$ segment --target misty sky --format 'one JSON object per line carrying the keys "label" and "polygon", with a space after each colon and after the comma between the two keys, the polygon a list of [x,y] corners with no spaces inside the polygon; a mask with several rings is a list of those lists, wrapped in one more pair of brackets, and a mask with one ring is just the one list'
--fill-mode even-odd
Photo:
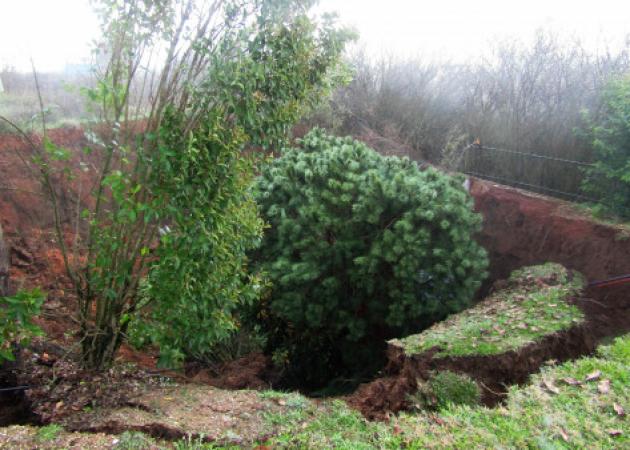
{"label": "misty sky", "polygon": [[[482,54],[490,42],[505,38],[530,39],[537,28],[546,27],[568,37],[579,37],[591,50],[606,45],[617,47],[630,31],[630,0],[569,1],[565,0],[529,0],[525,1],[489,0],[321,0],[319,10],[337,10],[343,23],[355,26],[361,35],[361,43],[371,55],[388,53],[460,60],[472,59]],[[87,0],[0,0],[0,67],[7,63],[23,70],[28,70],[31,55],[39,70],[61,70],[66,63],[77,63],[88,54],[90,41],[97,36],[98,27]]]}

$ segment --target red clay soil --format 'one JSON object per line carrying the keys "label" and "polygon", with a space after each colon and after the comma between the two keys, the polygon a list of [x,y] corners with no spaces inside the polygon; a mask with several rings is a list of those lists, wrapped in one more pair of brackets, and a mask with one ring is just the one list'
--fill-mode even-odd
{"label": "red clay soil", "polygon": [[504,279],[516,268],[548,262],[557,262],[568,268],[584,273],[589,282],[630,273],[630,228],[599,223],[586,215],[580,213],[569,203],[520,190],[473,179],[470,192],[474,198],[476,210],[483,215],[483,228],[477,239],[489,252],[491,279]]}
{"label": "red clay soil", "polygon": [[[488,251],[490,259],[490,280],[505,279],[516,268],[548,262],[556,262],[583,273],[590,282],[630,273],[630,235],[629,228],[599,223],[578,213],[568,203],[479,180],[473,180],[471,190],[477,211],[484,216],[483,228],[477,238]],[[530,374],[536,372],[546,360],[562,361],[579,357],[592,352],[601,338],[617,335],[630,330],[630,285],[619,285],[614,287],[588,288],[580,298],[575,299],[577,305],[585,312],[586,324],[550,336],[517,351],[494,356],[451,358],[433,358],[434,351],[407,357],[400,347],[388,347],[388,376],[363,385],[346,400],[370,419],[384,419],[390,414],[407,408],[407,395],[417,389],[417,379],[427,379],[431,370],[447,370],[466,373],[482,383],[484,404],[491,405],[502,399],[506,385],[525,383]],[[486,285],[481,295],[489,291]]]}
{"label": "red clay soil", "polygon": [[276,377],[271,358],[261,353],[252,353],[236,360],[225,363],[214,373],[210,369],[202,368],[199,370],[195,370],[188,374],[192,381],[205,384],[224,389],[266,389],[270,388],[273,381]]}
{"label": "red clay soil", "polygon": [[[53,223],[50,208],[34,175],[34,167],[28,168],[23,161],[30,161],[35,153],[28,142],[18,135],[0,135],[0,219],[4,225],[10,229],[21,232],[33,229],[50,229]],[[76,211],[75,207],[80,184],[82,187],[82,200],[88,197],[90,188],[94,180],[89,170],[85,172],[77,170],[76,172],[81,175],[72,185],[57,193],[60,197],[62,220],[69,221]],[[78,164],[79,155],[85,161],[86,157],[80,151],[87,142],[83,130],[76,128],[62,128],[48,131],[48,138],[54,143],[72,151]],[[42,139],[36,136],[30,136],[34,143],[39,144]]]}
{"label": "red clay soil", "polygon": [[[33,171],[25,163],[35,154],[29,142],[16,134],[1,134],[0,139],[0,221],[4,230],[4,236],[10,249],[10,293],[21,287],[40,287],[48,296],[43,308],[43,314],[35,321],[45,332],[49,339],[63,345],[74,342],[73,332],[77,327],[71,316],[74,306],[74,292],[66,275],[62,257],[53,230],[53,216],[51,208]],[[96,156],[87,156],[81,150],[89,143],[82,128],[71,127],[49,130],[47,136],[56,145],[69,149],[74,156],[72,163],[78,168],[73,172],[78,176],[71,182],[59,179],[58,184],[63,187],[57,191],[61,209],[61,220],[68,248],[74,248],[77,212],[91,202],[90,193],[94,184],[93,164]],[[123,345],[119,354],[124,360],[137,363],[141,368],[154,369],[157,361],[155,352],[141,353]],[[41,137],[33,135],[29,137],[37,145],[41,144]],[[80,162],[84,163],[80,171]]]}

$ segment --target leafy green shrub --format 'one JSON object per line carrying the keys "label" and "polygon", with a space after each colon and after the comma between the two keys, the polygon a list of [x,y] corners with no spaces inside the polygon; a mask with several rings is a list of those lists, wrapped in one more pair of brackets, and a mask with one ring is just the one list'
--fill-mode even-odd
{"label": "leafy green shrub", "polygon": [[409,400],[416,409],[443,409],[451,405],[466,405],[473,406],[480,403],[481,395],[480,389],[476,382],[466,374],[461,374],[449,371],[441,371],[433,374],[426,382],[420,382],[417,392],[409,396]]}
{"label": "leafy green shrub", "polygon": [[601,202],[598,206],[600,212],[612,213],[626,219],[630,217],[630,76],[610,82],[603,92],[603,109],[596,119],[592,120],[586,132],[587,139],[592,143],[596,160],[593,166],[586,169],[586,175],[582,188]]}
{"label": "leafy green shrub", "polygon": [[[260,237],[263,225],[250,191],[255,169],[243,151],[247,146],[267,149],[278,147],[305,109],[343,80],[342,59],[344,45],[354,34],[338,26],[329,14],[317,21],[309,12],[315,0],[258,0],[206,2],[170,0],[156,2],[95,0],[94,5],[103,31],[94,51],[99,62],[93,85],[79,89],[89,101],[87,108],[99,122],[85,129],[88,143],[81,154],[58,146],[44,136],[41,142],[14,126],[32,148],[36,174],[50,204],[57,240],[66,271],[76,294],[83,367],[90,369],[105,369],[112,363],[133,319],[146,319],[153,325],[152,340],[159,344],[164,365],[205,354],[212,346],[230,339],[238,324],[233,311],[258,296],[259,279],[248,271],[246,254]],[[62,202],[69,183],[80,175],[91,177],[90,199],[77,218],[75,245],[68,246],[63,224],[65,217]],[[149,78],[143,67],[152,52],[165,53]],[[44,105],[38,116],[44,131],[48,128]]]}
{"label": "leafy green shrub", "polygon": [[41,334],[41,330],[32,321],[32,317],[38,314],[45,297],[38,288],[31,291],[19,291],[15,296],[5,297],[0,297],[0,364],[7,360],[13,361],[14,359],[12,344],[26,345],[32,336]]}
{"label": "leafy green shrub", "polygon": [[472,211],[472,200],[462,186],[462,179],[445,174],[433,168],[420,169],[415,162],[394,157],[383,157],[360,142],[327,136],[320,130],[314,130],[302,140],[302,149],[288,149],[264,169],[259,179],[257,197],[263,215],[270,225],[257,256],[258,265],[270,276],[273,286],[270,296],[264,303],[260,318],[266,320],[274,349],[288,348],[290,366],[303,368],[302,378],[333,375],[331,368],[340,358],[374,359],[374,350],[367,342],[380,344],[384,338],[427,325],[467,306],[485,274],[487,260],[485,252],[471,237],[479,229],[480,217]]}

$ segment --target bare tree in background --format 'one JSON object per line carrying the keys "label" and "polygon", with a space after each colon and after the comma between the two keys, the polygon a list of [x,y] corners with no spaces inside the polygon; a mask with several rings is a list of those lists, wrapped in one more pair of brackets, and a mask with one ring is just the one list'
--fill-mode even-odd
{"label": "bare tree in background", "polygon": [[582,126],[584,110],[598,112],[601,90],[609,80],[630,70],[630,42],[623,49],[589,53],[578,40],[566,41],[548,31],[540,30],[530,43],[508,40],[492,44],[486,55],[477,62],[466,64],[440,63],[418,59],[397,59],[389,56],[372,62],[361,51],[350,57],[355,73],[354,82],[336,93],[333,108],[334,120],[318,122],[340,134],[351,134],[371,144],[378,141],[374,136],[380,136],[386,143],[383,148],[373,145],[376,149],[387,153],[387,145],[402,145],[410,157],[462,170],[462,162],[476,171],[569,192],[578,192],[583,173],[580,167],[503,153],[476,152],[464,157],[460,150],[478,139],[483,145],[571,160],[590,161],[593,155],[590,144],[583,142],[574,131]]}

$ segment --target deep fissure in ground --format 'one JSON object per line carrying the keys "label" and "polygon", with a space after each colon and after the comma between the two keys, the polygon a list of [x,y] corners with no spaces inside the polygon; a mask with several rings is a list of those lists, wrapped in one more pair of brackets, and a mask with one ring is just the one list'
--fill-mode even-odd
{"label": "deep fissure in ground", "polygon": [[38,419],[31,409],[30,404],[25,394],[25,387],[19,386],[15,372],[16,368],[14,364],[4,364],[0,369],[0,427],[16,424],[38,424]]}

